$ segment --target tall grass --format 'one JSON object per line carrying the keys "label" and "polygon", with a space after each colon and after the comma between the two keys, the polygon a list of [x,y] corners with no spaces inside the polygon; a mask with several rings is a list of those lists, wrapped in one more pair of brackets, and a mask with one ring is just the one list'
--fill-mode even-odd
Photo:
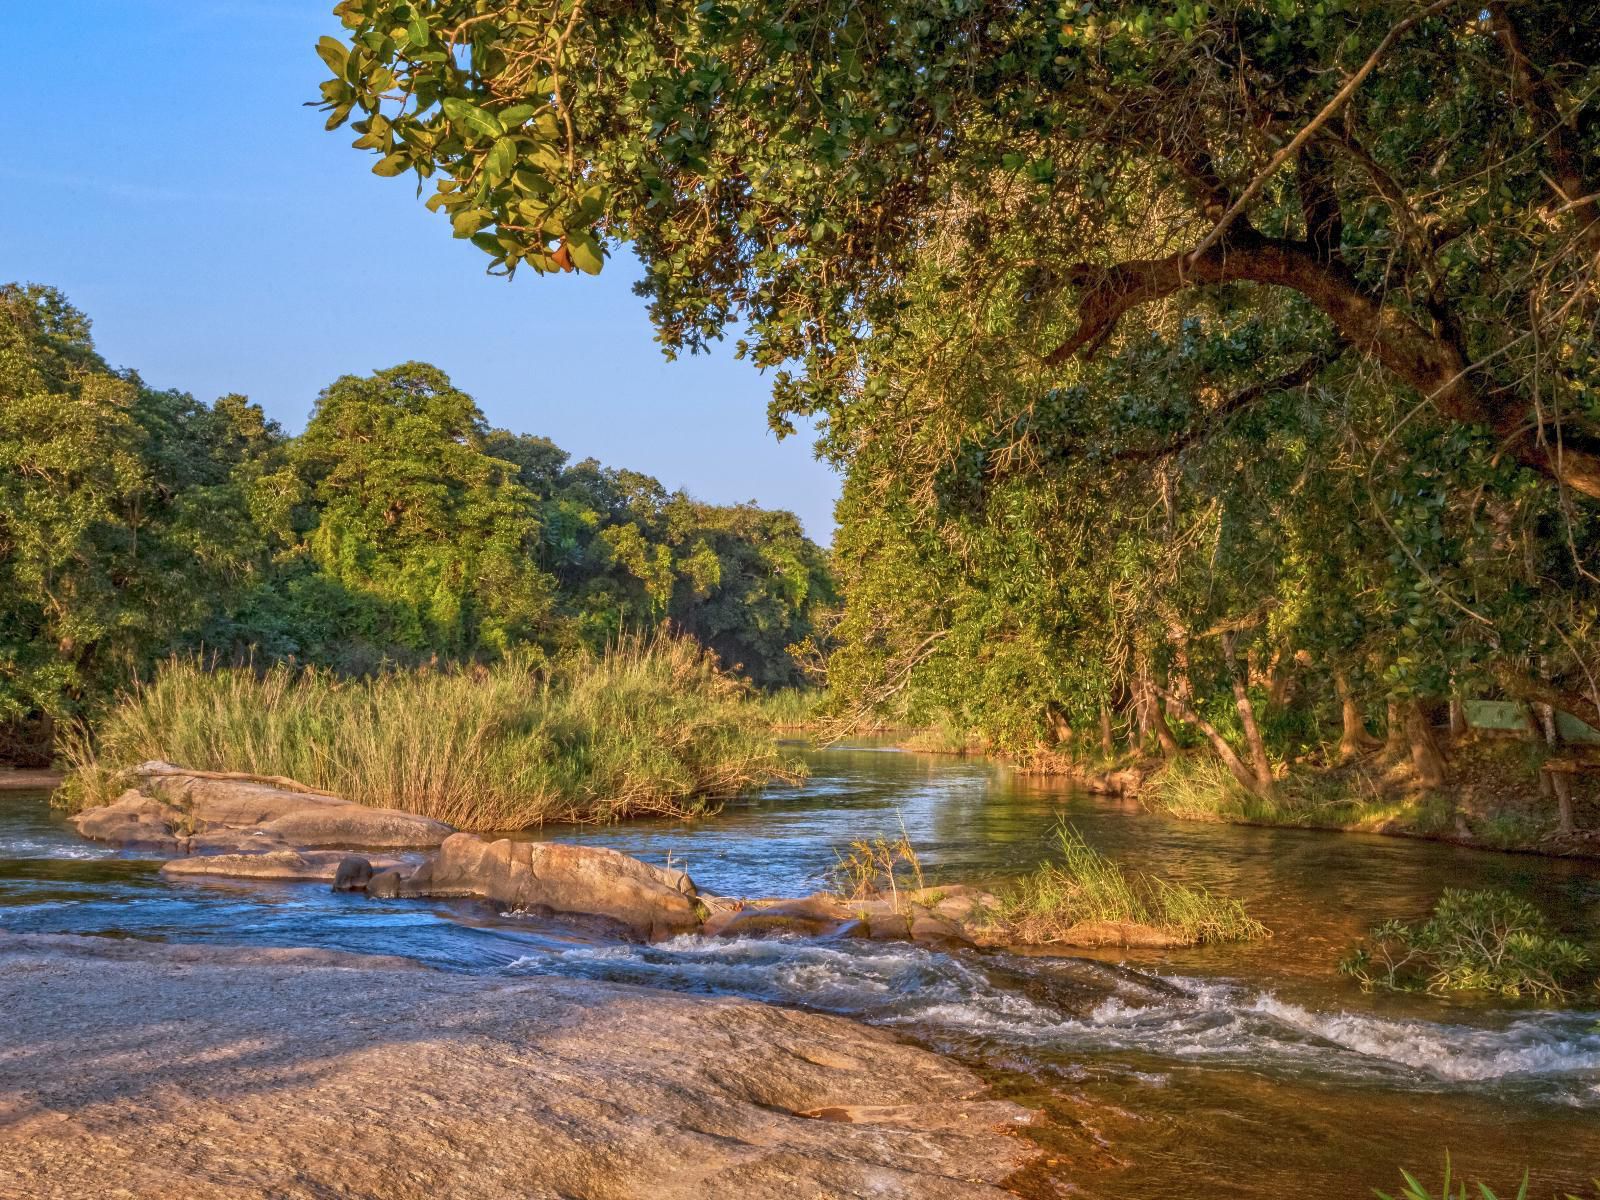
{"label": "tall grass", "polygon": [[1040,944],[1060,940],[1072,927],[1086,923],[1126,923],[1150,927],[1191,944],[1242,941],[1268,936],[1266,928],[1247,914],[1240,902],[1143,874],[1131,874],[1087,844],[1076,830],[1064,823],[1056,831],[1062,861],[1046,863],[1016,881],[999,896],[994,918],[1015,941]]}
{"label": "tall grass", "polygon": [[209,670],[195,660],[174,660],[117,704],[93,738],[69,746],[68,802],[79,807],[107,802],[122,787],[119,772],[157,757],[193,768],[284,775],[365,804],[405,809],[469,830],[514,830],[552,821],[607,821],[644,814],[691,816],[708,811],[728,797],[775,779],[799,778],[799,766],[780,757],[768,725],[739,682],[719,672],[709,654],[687,637],[628,637],[603,654],[578,654],[547,670],[513,662],[461,670],[409,669],[352,681],[315,669]]}

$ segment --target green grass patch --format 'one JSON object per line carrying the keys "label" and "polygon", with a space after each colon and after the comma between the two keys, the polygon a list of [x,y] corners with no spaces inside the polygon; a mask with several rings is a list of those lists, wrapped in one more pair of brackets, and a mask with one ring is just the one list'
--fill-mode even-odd
{"label": "green grass patch", "polygon": [[1553,933],[1544,917],[1530,904],[1504,891],[1446,889],[1428,920],[1415,926],[1392,920],[1372,929],[1367,942],[1341,961],[1340,970],[1360,982],[1364,989],[1432,992],[1481,991],[1507,997],[1530,997],[1546,1001],[1570,1000],[1589,979],[1590,957],[1582,947]]}
{"label": "green grass patch", "polygon": [[[1481,1181],[1474,1181],[1470,1187],[1467,1177],[1454,1175],[1450,1157],[1446,1153],[1442,1183],[1437,1191],[1432,1190],[1406,1169],[1399,1170],[1406,1187],[1396,1196],[1380,1190],[1374,1191],[1379,1200],[1500,1200],[1500,1194]],[[1505,1200],[1529,1200],[1529,1175],[1525,1172],[1515,1193],[1505,1193]],[[1592,1181],[1594,1200],[1600,1200],[1600,1177]],[[1581,1200],[1578,1196],[1565,1192],[1558,1200]]]}
{"label": "green grass patch", "polygon": [[1130,873],[1088,845],[1076,830],[1063,822],[1056,832],[1061,861],[1047,862],[1002,889],[991,917],[1010,939],[1020,943],[1041,944],[1061,940],[1072,927],[1087,923],[1133,924],[1151,928],[1190,944],[1246,941],[1269,936],[1267,928],[1249,916],[1238,901],[1141,873]]}
{"label": "green grass patch", "polygon": [[210,670],[194,659],[169,662],[148,682],[125,695],[89,740],[81,738],[68,748],[72,768],[63,797],[74,808],[108,802],[124,787],[126,769],[155,758],[189,767],[287,776],[362,803],[426,814],[465,830],[510,830],[556,821],[606,821],[647,814],[687,817],[705,813],[730,796],[777,779],[799,779],[804,769],[780,755],[768,722],[742,683],[719,671],[710,655],[691,639],[663,636],[627,638],[604,654],[578,653],[549,669],[516,662],[457,670],[405,670],[352,680],[316,669]]}
{"label": "green grass patch", "polygon": [[826,692],[819,688],[793,687],[781,689],[755,697],[754,702],[773,730],[803,730],[812,728],[822,720]]}

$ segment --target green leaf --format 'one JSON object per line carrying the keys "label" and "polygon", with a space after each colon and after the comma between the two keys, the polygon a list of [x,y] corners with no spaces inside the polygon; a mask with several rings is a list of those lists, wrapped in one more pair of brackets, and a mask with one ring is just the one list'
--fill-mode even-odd
{"label": "green leaf", "polygon": [[537,110],[539,106],[527,103],[514,105],[501,111],[497,114],[503,127],[508,130],[516,129],[522,126]]}
{"label": "green leaf", "polygon": [[515,165],[517,150],[514,138],[502,136],[495,141],[485,159],[485,170],[491,184],[499,184],[509,177]]}
{"label": "green leaf", "polygon": [[409,156],[403,152],[397,152],[387,155],[371,167],[374,174],[385,177],[397,176],[406,170],[411,164]]}
{"label": "green leaf", "polygon": [[426,21],[420,15],[413,17],[407,28],[407,39],[411,46],[421,48],[427,45],[431,37],[431,31]]}
{"label": "green leaf", "polygon": [[337,39],[325,35],[318,40],[316,47],[316,53],[335,76],[344,77],[348,62],[348,50],[344,44]]}
{"label": "green leaf", "polygon": [[599,274],[603,265],[603,255],[597,243],[587,238],[575,238],[569,241],[568,246],[573,265],[590,276]]}
{"label": "green leaf", "polygon": [[452,226],[455,236],[459,238],[469,237],[483,227],[489,219],[489,214],[482,209],[470,208],[455,214],[452,219]]}
{"label": "green leaf", "polygon": [[504,131],[498,119],[490,112],[469,101],[459,98],[452,97],[442,100],[441,106],[448,117],[454,122],[484,136],[499,137]]}

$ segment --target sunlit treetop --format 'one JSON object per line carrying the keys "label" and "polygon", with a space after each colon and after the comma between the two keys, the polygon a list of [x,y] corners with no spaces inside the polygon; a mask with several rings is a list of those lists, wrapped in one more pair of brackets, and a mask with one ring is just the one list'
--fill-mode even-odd
{"label": "sunlit treetop", "polygon": [[[1006,286],[1027,306],[1032,387],[1050,387],[1082,357],[1116,352],[1137,314],[1197,288],[1290,289],[1319,316],[1297,354],[1335,348],[1367,360],[1429,401],[1438,418],[1480,429],[1515,460],[1587,497],[1600,498],[1600,401],[1592,361],[1599,237],[1600,22],[1557,0],[1176,0],[1172,3],[1005,4],[966,0],[664,2],[648,5],[590,0],[347,0],[337,7],[346,35],[321,42],[330,128],[350,118],[379,175],[414,174],[429,203],[503,269],[599,271],[609,248],[630,242],[647,269],[641,288],[667,349],[699,348],[734,324],[758,364],[801,368],[777,375],[774,415],[837,411],[871,388],[873,358],[895,339],[907,301],[903,285],[930,244],[944,246],[946,304],[960,308]],[[1295,365],[1290,356],[1260,364],[1265,379]],[[1002,253],[1026,232],[1026,259]]]}

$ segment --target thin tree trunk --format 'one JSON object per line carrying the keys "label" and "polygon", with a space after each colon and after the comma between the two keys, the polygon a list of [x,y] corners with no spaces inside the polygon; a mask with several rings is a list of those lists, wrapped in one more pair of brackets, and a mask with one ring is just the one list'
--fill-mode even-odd
{"label": "thin tree trunk", "polygon": [[[1575,832],[1575,825],[1569,780],[1565,772],[1547,771],[1541,772],[1548,781],[1550,791],[1557,803],[1558,813],[1558,832],[1563,835],[1569,835]],[[1553,707],[1541,703],[1536,709],[1546,745],[1552,751],[1558,749],[1561,741]]]}
{"label": "thin tree trunk", "polygon": [[1108,759],[1115,756],[1115,745],[1110,708],[1107,704],[1101,703],[1099,711],[1100,737],[1102,754]]}
{"label": "thin tree trunk", "polygon": [[1467,736],[1469,729],[1465,714],[1464,703],[1459,696],[1453,695],[1449,702],[1449,721],[1450,735],[1453,741],[1457,741]]}
{"label": "thin tree trunk", "polygon": [[1236,704],[1243,728],[1247,747],[1258,784],[1257,791],[1264,796],[1270,796],[1276,788],[1271,766],[1244,678],[1239,670],[1235,649],[1234,634],[1225,631],[1220,638],[1225,664],[1228,671]]}
{"label": "thin tree trunk", "polygon": [[1346,761],[1363,755],[1382,744],[1370,735],[1365,725],[1363,713],[1349,682],[1348,675],[1342,670],[1334,670],[1335,690],[1341,706],[1341,737],[1339,745],[1340,760]]}
{"label": "thin tree trunk", "polygon": [[1203,717],[1190,704],[1167,692],[1165,697],[1182,719],[1196,726],[1208,740],[1219,757],[1230,772],[1245,790],[1253,795],[1266,797],[1255,774],[1246,764],[1219,730]]}
{"label": "thin tree trunk", "polygon": [[1405,726],[1405,721],[1401,706],[1395,699],[1389,699],[1386,708],[1386,739],[1383,745],[1383,751],[1386,758],[1398,759],[1405,756],[1409,750]]}
{"label": "thin tree trunk", "polygon": [[1413,697],[1404,704],[1404,729],[1413,766],[1420,784],[1429,790],[1443,787],[1446,781],[1445,764],[1434,736],[1431,725],[1419,701]]}

